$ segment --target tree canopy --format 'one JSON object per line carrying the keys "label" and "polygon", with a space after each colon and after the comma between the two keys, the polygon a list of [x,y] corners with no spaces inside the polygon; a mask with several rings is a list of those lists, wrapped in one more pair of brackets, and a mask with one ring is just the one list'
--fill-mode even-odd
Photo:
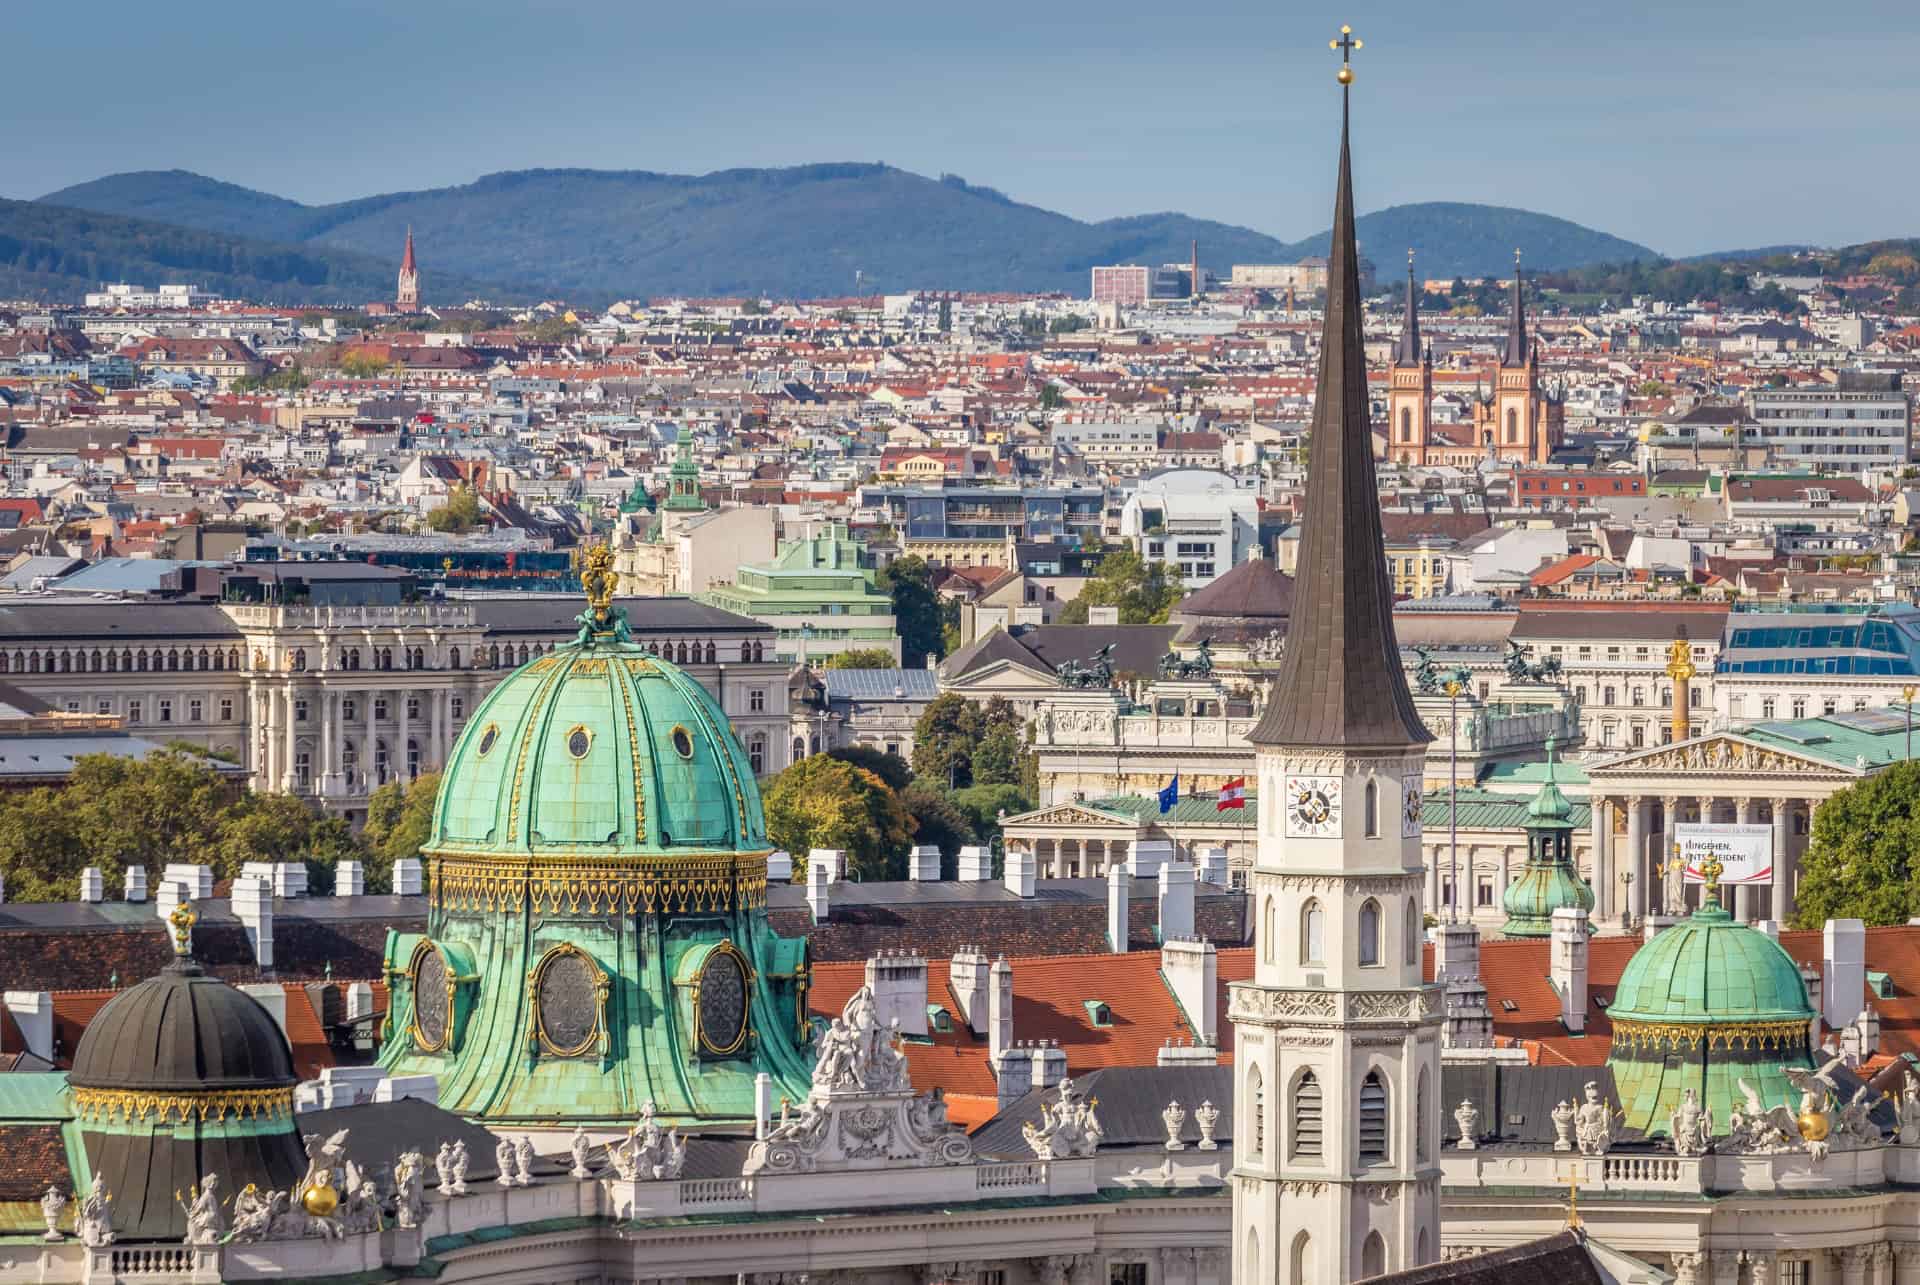
{"label": "tree canopy", "polygon": [[162,749],[137,760],[110,755],[81,756],[65,784],[0,796],[0,872],[4,872],[8,898],[20,901],[71,900],[78,897],[80,874],[88,866],[99,867],[110,886],[120,883],[128,866],[144,866],[152,882],[169,862],[210,864],[218,879],[234,878],[248,861],[303,861],[316,891],[329,891],[337,860],[361,857],[363,850],[342,820],[323,816],[292,795],[238,792],[205,757]]}
{"label": "tree canopy", "polygon": [[938,658],[944,656],[941,607],[932,586],[931,569],[919,555],[907,555],[895,560],[877,575],[878,586],[890,595],[901,645],[902,664],[908,667],[924,666],[929,655]]}
{"label": "tree canopy", "polygon": [[954,789],[983,784],[1020,784],[1030,755],[1024,744],[1024,723],[1006,700],[995,698],[982,707],[951,691],[931,701],[916,724],[912,766],[917,776],[931,785]]}
{"label": "tree canopy", "polygon": [[1831,796],[1816,809],[1808,848],[1801,858],[1794,926],[1815,930],[1831,918],[1858,918],[1870,925],[1899,925],[1920,913],[1920,762],[1900,762]]}
{"label": "tree canopy", "polygon": [[1061,610],[1058,623],[1087,624],[1091,606],[1119,607],[1119,624],[1164,624],[1171,610],[1184,593],[1176,567],[1164,562],[1147,562],[1132,548],[1120,548],[1106,554],[1077,597]]}
{"label": "tree canopy", "polygon": [[457,484],[449,490],[446,503],[426,513],[426,523],[433,531],[457,533],[465,532],[481,522],[481,510],[477,493],[471,487],[464,484]]}
{"label": "tree canopy", "polygon": [[889,669],[898,667],[889,650],[882,648],[856,648],[834,653],[825,660],[824,668],[832,670]]}
{"label": "tree canopy", "polygon": [[796,879],[804,874],[807,853],[814,848],[842,849],[847,853],[847,874],[866,881],[904,878],[907,853],[913,838],[915,821],[898,794],[874,773],[824,753],[800,761],[774,777],[763,794],[768,835],[774,844],[792,854]]}

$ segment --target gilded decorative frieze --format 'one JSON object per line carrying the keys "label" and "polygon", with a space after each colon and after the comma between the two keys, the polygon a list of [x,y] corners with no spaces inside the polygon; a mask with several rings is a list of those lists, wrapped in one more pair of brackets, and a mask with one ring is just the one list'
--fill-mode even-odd
{"label": "gilded decorative frieze", "polygon": [[537,913],[692,913],[760,909],[766,906],[767,881],[765,857],[727,855],[606,860],[551,861],[471,856],[434,858],[432,888],[435,908],[449,910],[518,911],[526,907]]}
{"label": "gilded decorative frieze", "polygon": [[1732,1025],[1700,1025],[1668,1022],[1646,1023],[1616,1017],[1613,1022],[1613,1047],[1617,1050],[1650,1049],[1660,1051],[1672,1049],[1745,1050],[1782,1050],[1806,1045],[1809,1032],[1807,1022],[1790,1020]]}
{"label": "gilded decorative frieze", "polygon": [[91,1123],[120,1121],[131,1124],[151,1119],[157,1123],[177,1122],[291,1118],[293,1114],[293,1088],[243,1089],[202,1092],[161,1092],[74,1087],[71,1091],[77,1117]]}

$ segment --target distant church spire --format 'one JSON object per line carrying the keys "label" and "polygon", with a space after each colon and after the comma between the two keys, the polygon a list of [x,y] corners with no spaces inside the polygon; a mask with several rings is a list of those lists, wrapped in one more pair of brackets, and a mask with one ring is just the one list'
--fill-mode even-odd
{"label": "distant church spire", "polygon": [[398,276],[395,304],[398,310],[407,311],[415,310],[419,307],[418,290],[418,275],[412,231],[410,224],[407,230],[402,262]]}
{"label": "distant church spire", "polygon": [[1419,322],[1419,292],[1416,286],[1414,267],[1414,251],[1409,247],[1403,326],[1394,360],[1396,366],[1408,367],[1420,365],[1423,359]]}
{"label": "distant church spire", "polygon": [[1511,310],[1508,335],[1501,363],[1503,367],[1515,367],[1527,365],[1530,356],[1524,307],[1524,291],[1520,265],[1521,251],[1516,247],[1514,276],[1511,294]]}
{"label": "distant church spire", "polygon": [[[1273,695],[1249,738],[1253,744],[1338,748],[1424,745],[1432,739],[1414,706],[1399,657],[1392,619],[1393,590],[1387,574],[1373,454],[1346,102],[1343,91],[1343,120],[1319,375],[1310,436],[1309,479],[1296,582],[1301,587]],[[1343,87],[1352,75],[1343,64]]]}

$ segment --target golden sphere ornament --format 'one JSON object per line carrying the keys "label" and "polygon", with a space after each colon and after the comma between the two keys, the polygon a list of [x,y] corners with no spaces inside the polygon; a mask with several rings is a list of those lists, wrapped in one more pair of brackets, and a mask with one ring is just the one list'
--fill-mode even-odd
{"label": "golden sphere ornament", "polygon": [[1809,1109],[1801,1113],[1797,1118],[1797,1124],[1800,1135],[1806,1142],[1820,1142],[1828,1137],[1831,1127],[1829,1119],[1824,1112]]}
{"label": "golden sphere ornament", "polygon": [[318,1217],[326,1217],[332,1215],[339,1205],[339,1196],[331,1184],[330,1171],[321,1170],[301,1194],[301,1204],[308,1214]]}
{"label": "golden sphere ornament", "polygon": [[1337,73],[1337,80],[1342,85],[1350,85],[1354,78],[1351,68],[1347,66],[1342,66]]}

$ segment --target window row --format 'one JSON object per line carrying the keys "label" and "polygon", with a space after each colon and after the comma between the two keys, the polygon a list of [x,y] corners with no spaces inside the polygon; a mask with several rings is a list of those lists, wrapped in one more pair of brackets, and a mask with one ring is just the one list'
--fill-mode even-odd
{"label": "window row", "polygon": [[[1383,925],[1384,912],[1381,901],[1370,897],[1361,903],[1356,918],[1357,962],[1361,967],[1383,966],[1387,963]],[[1299,963],[1303,966],[1322,966],[1326,964],[1326,905],[1316,898],[1310,898],[1301,906],[1298,937]],[[1404,903],[1402,932],[1403,942],[1403,962],[1411,966],[1419,965],[1423,923],[1416,899],[1407,898]],[[1268,896],[1264,906],[1261,942],[1265,963],[1276,963],[1280,937],[1276,897]]]}

